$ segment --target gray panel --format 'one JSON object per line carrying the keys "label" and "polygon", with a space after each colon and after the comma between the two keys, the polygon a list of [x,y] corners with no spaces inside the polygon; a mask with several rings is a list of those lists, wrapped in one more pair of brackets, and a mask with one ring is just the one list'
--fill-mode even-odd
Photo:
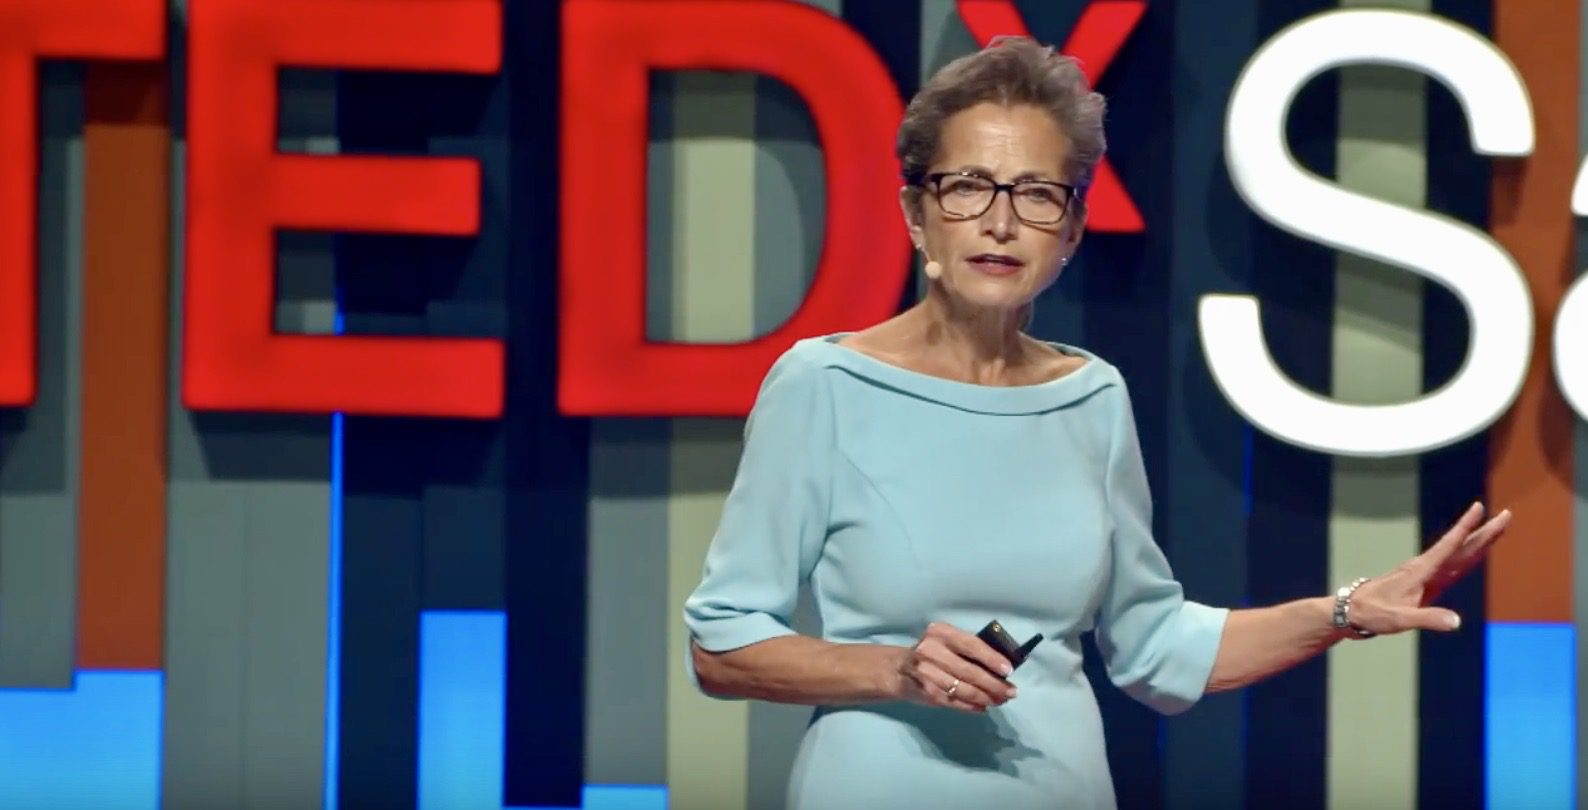
{"label": "gray panel", "polygon": [[649,127],[647,166],[646,226],[647,230],[646,261],[646,335],[649,340],[666,341],[674,338],[673,317],[673,289],[671,267],[674,221],[673,213],[674,173],[672,153],[674,124],[673,99],[675,82],[671,73],[651,71],[648,115]]}
{"label": "gray panel", "polygon": [[[169,532],[167,554],[166,657],[161,794],[164,808],[242,807],[245,768],[243,690],[246,680],[245,639],[246,609],[240,596],[246,588],[243,530],[248,498],[245,486],[173,480],[168,487]],[[193,464],[196,453],[178,453],[173,445],[172,466]],[[191,434],[180,416],[171,433]]]}
{"label": "gray panel", "polygon": [[83,186],[83,98],[81,66],[43,62],[41,73],[38,235],[38,395],[30,409],[0,411],[0,688],[70,688],[75,658],[75,618],[80,395]]}
{"label": "gray panel", "polygon": [[[326,667],[329,569],[330,421],[328,417],[188,413],[179,405],[182,239],[173,240],[172,374],[166,648],[166,688],[162,785],[164,807],[321,807],[326,717]],[[328,241],[299,240],[279,259],[288,279],[324,279],[322,286],[295,287],[277,316],[304,331],[325,331],[325,297],[329,280]],[[184,144],[173,145],[173,225],[179,237],[184,219]],[[290,92],[284,94],[284,110],[295,102]]]}
{"label": "gray panel", "polygon": [[815,273],[825,235],[825,173],[822,154],[812,118],[800,97],[782,82],[759,77],[755,90],[755,136],[757,146],[755,160],[754,313],[753,328],[756,335],[768,334],[783,325],[805,297]]}
{"label": "gray panel", "polygon": [[923,83],[948,62],[979,49],[975,40],[958,16],[955,0],[922,0],[921,43],[921,74]]}
{"label": "gray panel", "polygon": [[[301,481],[251,482],[242,486],[249,516],[243,585],[245,609],[242,751],[244,755],[244,808],[320,807],[323,786],[327,629],[329,499],[325,478]],[[303,460],[319,463],[328,478],[329,440]],[[260,432],[260,445],[272,439],[268,432]],[[315,420],[324,438],[326,419]],[[254,453],[271,452],[261,445]]]}
{"label": "gray panel", "polygon": [[662,677],[669,665],[667,635],[669,616],[658,607],[667,604],[669,462],[671,441],[669,421],[660,419],[600,419],[593,422],[589,517],[589,591],[587,673],[586,780],[593,784],[663,784],[666,780],[667,679]]}
{"label": "gray panel", "polygon": [[[168,557],[166,684],[162,797],[167,808],[250,807],[318,807],[321,799],[324,725],[326,578],[324,485],[318,482],[198,481],[187,479],[171,483],[168,501],[172,517]],[[267,454],[274,437],[262,430],[252,453]],[[202,434],[185,425],[178,429],[202,443]],[[184,453],[184,467],[198,460]]]}

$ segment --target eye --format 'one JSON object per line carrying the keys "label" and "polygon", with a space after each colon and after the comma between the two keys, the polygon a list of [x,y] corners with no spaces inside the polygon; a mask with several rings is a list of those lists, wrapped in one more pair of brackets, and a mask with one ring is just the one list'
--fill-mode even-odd
{"label": "eye", "polygon": [[1019,193],[1022,197],[1035,203],[1050,204],[1056,204],[1060,201],[1058,195],[1054,189],[1043,185],[1034,185],[1030,186],[1023,186],[1019,189]]}
{"label": "eye", "polygon": [[961,196],[973,196],[984,194],[989,186],[987,182],[978,178],[970,177],[945,178],[942,188],[945,194]]}

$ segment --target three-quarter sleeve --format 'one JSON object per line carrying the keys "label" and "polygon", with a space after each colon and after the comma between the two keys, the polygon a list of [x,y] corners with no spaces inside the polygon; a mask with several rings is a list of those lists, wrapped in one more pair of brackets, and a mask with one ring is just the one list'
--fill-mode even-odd
{"label": "three-quarter sleeve", "polygon": [[1204,694],[1229,611],[1186,600],[1152,534],[1152,504],[1128,392],[1121,380],[1118,419],[1112,435],[1107,464],[1106,492],[1110,514],[1112,558],[1109,580],[1098,612],[1096,638],[1111,680],[1132,697],[1167,715],[1187,710]]}
{"label": "three-quarter sleeve", "polygon": [[782,356],[767,373],[746,424],[743,454],[705,561],[702,580],[684,604],[684,619],[692,638],[707,652],[728,651],[794,632],[791,623],[801,582],[809,576],[826,537],[831,493],[831,465],[834,428],[832,397],[824,367],[800,355],[799,346]]}

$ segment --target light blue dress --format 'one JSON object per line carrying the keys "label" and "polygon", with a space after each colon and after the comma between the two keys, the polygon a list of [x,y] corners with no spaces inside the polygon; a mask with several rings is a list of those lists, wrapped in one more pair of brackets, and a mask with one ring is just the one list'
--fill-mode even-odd
{"label": "light blue dress", "polygon": [[1115,806],[1098,707],[1083,670],[1079,635],[1094,628],[1111,680],[1137,699],[1167,714],[1184,710],[1202,696],[1229,611],[1187,601],[1151,535],[1150,499],[1126,385],[1116,368],[1087,351],[1056,344],[1056,349],[1088,359],[1081,368],[1049,383],[1011,387],[980,386],[909,371],[836,344],[842,334],[800,341],[776,362],[763,383],[747,426],[745,450],[699,585],[685,605],[686,626],[706,651],[727,651],[788,634],[799,588],[808,582],[828,642],[912,645],[934,620],[974,632],[996,617],[1020,642],[1041,631],[1047,638],[1012,678],[1020,695],[984,716],[901,703],[817,708],[802,741],[789,784],[789,807],[804,810],[859,808],[1109,808]]}

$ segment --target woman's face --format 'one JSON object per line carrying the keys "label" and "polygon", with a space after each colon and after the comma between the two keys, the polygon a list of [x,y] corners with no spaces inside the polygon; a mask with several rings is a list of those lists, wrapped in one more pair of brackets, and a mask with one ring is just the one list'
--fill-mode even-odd
{"label": "woman's face", "polygon": [[[919,216],[904,204],[912,238],[929,262],[927,273],[955,303],[978,309],[1019,309],[1052,284],[1079,243],[1085,220],[1066,188],[1031,181],[1068,184],[1072,180],[1064,173],[1071,145],[1056,120],[1032,105],[1005,106],[984,102],[953,115],[944,123],[937,157],[927,174],[948,173],[940,182],[928,181],[920,196]],[[984,211],[991,183],[1022,183],[1012,192],[996,191]]]}

